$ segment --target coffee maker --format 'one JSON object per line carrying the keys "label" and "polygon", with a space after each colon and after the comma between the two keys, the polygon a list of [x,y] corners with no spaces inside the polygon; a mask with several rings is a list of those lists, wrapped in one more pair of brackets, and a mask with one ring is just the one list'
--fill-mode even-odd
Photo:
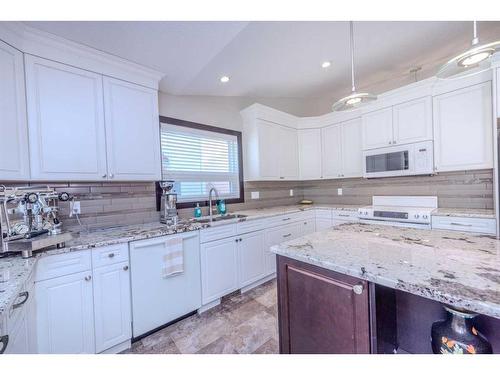
{"label": "coffee maker", "polygon": [[162,190],[160,210],[161,210],[160,217],[160,222],[169,225],[177,225],[178,219],[176,204],[177,202],[177,193],[173,190],[174,186],[174,181],[167,180],[165,181],[160,181],[159,185]]}

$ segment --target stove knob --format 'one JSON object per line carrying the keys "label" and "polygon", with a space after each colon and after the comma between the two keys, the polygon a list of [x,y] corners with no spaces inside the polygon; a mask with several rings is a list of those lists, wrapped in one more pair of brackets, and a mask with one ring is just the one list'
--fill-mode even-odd
{"label": "stove knob", "polygon": [[421,216],[419,214],[415,214],[414,217],[416,219],[417,219]]}
{"label": "stove knob", "polygon": [[423,217],[423,219],[428,219],[428,215],[426,214],[424,214]]}

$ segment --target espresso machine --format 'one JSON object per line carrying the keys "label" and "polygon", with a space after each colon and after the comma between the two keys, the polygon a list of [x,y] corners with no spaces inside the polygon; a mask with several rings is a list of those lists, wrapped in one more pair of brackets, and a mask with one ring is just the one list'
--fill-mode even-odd
{"label": "espresso machine", "polygon": [[178,217],[176,205],[177,201],[177,194],[174,190],[174,181],[167,180],[165,181],[160,181],[159,185],[162,190],[160,209],[160,222],[169,225],[177,225],[178,221]]}
{"label": "espresso machine", "polygon": [[11,252],[21,252],[23,257],[31,257],[34,251],[53,246],[64,247],[65,242],[73,238],[71,233],[62,231],[62,224],[58,217],[58,209],[57,202],[62,201],[67,201],[71,199],[70,194],[63,192],[59,193],[48,186],[36,187],[6,187],[0,184],[0,222],[1,244],[0,253]]}

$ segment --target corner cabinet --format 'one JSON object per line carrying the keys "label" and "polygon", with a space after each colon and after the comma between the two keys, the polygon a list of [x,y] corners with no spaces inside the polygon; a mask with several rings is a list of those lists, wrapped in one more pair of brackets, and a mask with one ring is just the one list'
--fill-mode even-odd
{"label": "corner cabinet", "polygon": [[161,179],[158,101],[158,95],[156,90],[151,89],[108,77],[103,77],[106,138],[109,178],[115,180],[156,180]]}
{"label": "corner cabinet", "polygon": [[25,180],[29,178],[29,164],[28,137],[26,117],[25,87],[23,55],[20,51],[0,41],[0,119],[0,180]]}
{"label": "corner cabinet", "polygon": [[299,162],[300,179],[305,180],[320,179],[322,176],[322,154],[321,129],[302,129],[298,131]]}
{"label": "corner cabinet", "polygon": [[296,129],[281,125],[268,121],[260,119],[254,119],[251,121],[245,121],[244,128],[245,152],[245,180],[297,180],[299,177],[299,157],[297,133]]}
{"label": "corner cabinet", "polygon": [[278,255],[278,302],[280,349],[280,353],[295,354],[370,354],[370,320],[368,285],[366,281],[324,269]]}
{"label": "corner cabinet", "polygon": [[35,180],[101,180],[106,178],[106,142],[105,137],[102,80],[101,75],[25,54],[27,104],[31,165],[31,178]]}
{"label": "corner cabinet", "polygon": [[144,180],[151,181],[159,179],[161,171],[159,143],[159,129],[157,92],[151,89],[59,63],[30,55],[25,55],[26,87],[31,173],[31,180],[97,181],[101,180]]}
{"label": "corner cabinet", "polygon": [[491,81],[460,89],[440,95],[434,96],[433,101],[434,123],[434,152],[435,168],[436,172],[490,168],[493,168],[493,133],[491,89]]}

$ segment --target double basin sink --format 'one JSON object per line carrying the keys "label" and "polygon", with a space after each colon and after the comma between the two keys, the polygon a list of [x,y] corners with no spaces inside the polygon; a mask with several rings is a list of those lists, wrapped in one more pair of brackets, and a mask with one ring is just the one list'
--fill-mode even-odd
{"label": "double basin sink", "polygon": [[212,220],[208,217],[194,218],[193,221],[197,223],[212,225],[231,222],[236,222],[244,220],[247,216],[248,215],[236,214],[227,214],[225,215],[214,215],[212,219]]}

